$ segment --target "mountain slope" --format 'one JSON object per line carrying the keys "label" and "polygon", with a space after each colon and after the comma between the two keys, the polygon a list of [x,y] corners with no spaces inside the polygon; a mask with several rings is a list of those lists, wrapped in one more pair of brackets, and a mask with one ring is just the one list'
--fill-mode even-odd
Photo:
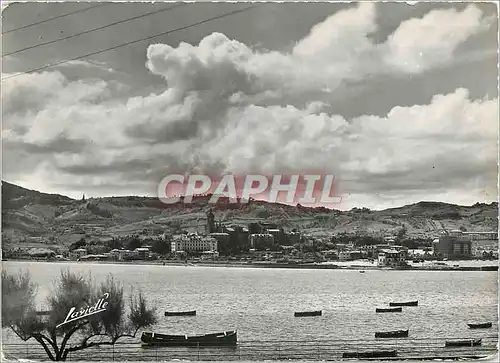
{"label": "mountain slope", "polygon": [[2,236],[4,245],[26,247],[45,245],[56,246],[66,245],[83,236],[97,240],[105,236],[120,236],[134,234],[157,234],[176,231],[180,228],[193,231],[204,230],[206,212],[212,207],[217,219],[223,222],[246,225],[251,222],[267,220],[280,224],[286,229],[297,228],[307,233],[324,236],[342,232],[375,235],[381,236],[394,234],[404,226],[409,237],[435,238],[443,228],[450,230],[462,227],[470,231],[496,231],[498,227],[498,203],[478,204],[471,206],[461,206],[437,202],[421,202],[406,206],[379,211],[372,211],[365,208],[348,211],[329,210],[325,208],[310,208],[257,201],[252,201],[247,204],[229,205],[222,203],[214,206],[207,203],[210,196],[195,197],[193,204],[163,205],[157,198],[139,197],[110,197],[86,200],[76,200],[56,194],[47,194],[23,188],[3,181],[2,186]]}

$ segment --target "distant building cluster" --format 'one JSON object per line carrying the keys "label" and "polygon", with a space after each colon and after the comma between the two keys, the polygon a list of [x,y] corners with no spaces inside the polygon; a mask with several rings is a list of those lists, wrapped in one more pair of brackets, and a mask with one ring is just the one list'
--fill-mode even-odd
{"label": "distant building cluster", "polygon": [[[252,260],[294,263],[309,262],[368,260],[380,268],[404,268],[410,261],[419,263],[428,260],[445,259],[456,260],[477,258],[482,259],[498,259],[498,234],[494,232],[468,232],[460,230],[444,231],[433,241],[429,240],[424,243],[403,243],[400,235],[378,235],[374,236],[358,231],[323,237],[318,237],[302,233],[295,229],[287,231],[278,224],[265,221],[250,222],[246,225],[226,224],[217,221],[213,213],[210,209],[206,215],[204,233],[188,233],[179,229],[179,234],[173,235],[166,233],[160,236],[157,231],[146,231],[142,234],[120,238],[109,237],[105,240],[90,242],[80,241],[69,253],[65,252],[64,256],[48,249],[33,249],[23,254],[35,258],[69,258],[75,260],[103,260],[122,261],[155,259],[159,257],[181,259],[196,257],[215,259],[220,257]],[[17,255],[23,255],[18,250]]]}
{"label": "distant building cluster", "polygon": [[171,253],[181,253],[185,252],[196,253],[201,253],[210,254],[216,256],[218,255],[218,243],[217,239],[210,236],[201,236],[195,233],[191,233],[187,235],[176,235],[171,243]]}

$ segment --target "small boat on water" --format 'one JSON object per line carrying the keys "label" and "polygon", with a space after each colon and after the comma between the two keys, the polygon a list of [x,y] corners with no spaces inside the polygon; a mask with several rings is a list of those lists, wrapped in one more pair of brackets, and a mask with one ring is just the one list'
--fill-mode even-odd
{"label": "small boat on water", "polygon": [[418,306],[418,301],[411,301],[407,302],[391,302],[390,301],[389,306],[395,307],[404,306]]}
{"label": "small boat on water", "polygon": [[168,312],[166,311],[164,314],[164,316],[196,316],[196,310],[192,310],[194,311],[186,311]]}
{"label": "small boat on water", "polygon": [[466,324],[468,325],[470,329],[480,329],[491,328],[492,326],[492,322],[487,322],[485,323],[470,323]]}
{"label": "small boat on water", "polygon": [[150,332],[142,332],[141,341],[145,346],[160,346],[207,347],[229,346],[233,346],[237,344],[237,331],[226,331],[224,332],[207,334],[194,336],[182,335],[169,335]]}
{"label": "small boat on water", "polygon": [[397,351],[395,350],[379,350],[381,351],[377,351],[355,352],[344,352],[342,356],[342,358],[380,358],[393,357],[397,357]]}
{"label": "small boat on water", "polygon": [[365,273],[365,270],[360,270],[359,273]]}
{"label": "small boat on water", "polygon": [[296,317],[305,317],[320,316],[322,315],[322,311],[321,310],[319,311],[315,311],[299,312],[295,312],[294,315]]}
{"label": "small boat on water", "polygon": [[464,340],[460,340],[446,341],[445,343],[445,347],[463,347],[476,346],[480,346],[482,342],[482,339],[468,339]]}
{"label": "small boat on water", "polygon": [[376,338],[395,338],[408,337],[409,331],[410,330],[396,330],[396,331],[376,332],[375,335]]}
{"label": "small boat on water", "polygon": [[376,308],[376,313],[380,313],[397,312],[402,312],[402,307],[393,307],[391,308]]}

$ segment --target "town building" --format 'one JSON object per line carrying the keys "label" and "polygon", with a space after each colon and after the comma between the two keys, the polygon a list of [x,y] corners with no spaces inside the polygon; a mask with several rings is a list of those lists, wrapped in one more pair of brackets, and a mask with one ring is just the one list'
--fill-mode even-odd
{"label": "town building", "polygon": [[87,249],[83,248],[78,248],[80,249],[76,249],[70,252],[70,258],[73,259],[77,259],[81,258],[86,255],[87,255]]}
{"label": "town building", "polygon": [[132,260],[136,258],[136,253],[127,249],[121,249],[123,250],[119,250],[119,254],[118,259],[122,261],[125,260]]}
{"label": "town building", "polygon": [[120,250],[118,249],[112,249],[108,254],[109,259],[114,260],[119,260],[120,254]]}
{"label": "town building", "polygon": [[292,246],[301,242],[302,236],[300,232],[296,231],[293,231],[286,234],[286,245],[288,245]]}
{"label": "town building", "polygon": [[217,252],[218,248],[218,244],[216,239],[212,237],[208,236],[208,237],[201,236],[195,233],[190,233],[192,234],[175,236],[171,244],[171,249],[172,253],[186,252],[193,253],[198,253],[210,251]]}
{"label": "town building", "polygon": [[406,266],[406,252],[402,250],[400,251],[393,249],[383,249],[378,252],[377,263],[377,267],[391,267],[393,268]]}
{"label": "town building", "polygon": [[134,251],[135,254],[137,259],[143,260],[147,260],[149,257],[150,253],[150,249],[146,247],[139,247],[141,248],[136,248]]}
{"label": "town building", "polygon": [[222,255],[226,255],[230,254],[231,250],[231,241],[230,234],[228,233],[224,233],[218,232],[216,233],[210,233],[209,236],[217,240],[218,252]]}
{"label": "town building", "polygon": [[360,251],[340,251],[338,255],[339,260],[342,261],[350,261],[358,259],[360,259],[363,257],[363,253]]}
{"label": "town building", "polygon": [[253,234],[249,236],[250,242],[250,248],[253,249],[258,250],[262,250],[271,249],[275,247],[275,243],[274,236],[270,234]]}
{"label": "town building", "polygon": [[458,230],[447,232],[443,232],[438,241],[434,246],[434,251],[439,257],[451,259],[460,259],[464,258],[467,259],[472,257],[472,241],[469,235],[464,234],[462,231]]}

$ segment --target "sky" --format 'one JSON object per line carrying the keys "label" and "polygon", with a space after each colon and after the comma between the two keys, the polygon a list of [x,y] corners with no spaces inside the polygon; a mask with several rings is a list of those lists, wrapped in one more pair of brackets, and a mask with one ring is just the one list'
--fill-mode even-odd
{"label": "sky", "polygon": [[[131,195],[156,196],[159,181],[171,173],[209,174],[306,174],[312,171],[335,175],[335,191],[343,200],[335,209],[359,207],[382,209],[423,201],[438,201],[466,205],[497,200],[498,81],[497,56],[498,15],[496,3],[371,3],[215,3],[175,4],[157,3],[108,3],[95,7],[89,3],[14,3],[3,10],[2,79],[2,179],[30,189],[67,195],[74,198]],[[17,28],[89,7],[93,8],[21,29]],[[99,51],[161,33],[166,34],[104,52]],[[65,63],[37,71],[29,71],[58,61]],[[132,17],[137,19],[108,26]]]}

